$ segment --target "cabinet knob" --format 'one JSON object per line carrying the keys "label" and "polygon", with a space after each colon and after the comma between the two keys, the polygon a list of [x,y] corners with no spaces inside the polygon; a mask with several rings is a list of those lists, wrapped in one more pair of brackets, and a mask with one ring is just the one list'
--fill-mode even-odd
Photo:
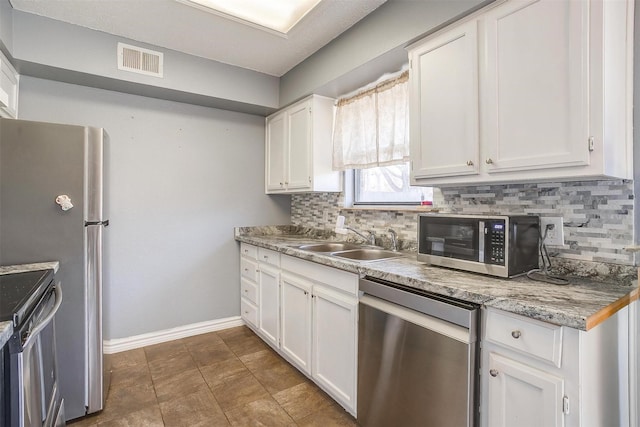
{"label": "cabinet knob", "polygon": [[486,164],[493,164],[493,160],[491,158],[487,158],[485,161]]}
{"label": "cabinet knob", "polygon": [[246,293],[248,293],[248,290],[246,289],[243,291]]}
{"label": "cabinet knob", "polygon": [[244,271],[247,272],[248,272],[248,268],[244,268]]}
{"label": "cabinet knob", "polygon": [[266,255],[265,255],[262,257],[266,260],[268,260],[268,256]]}
{"label": "cabinet knob", "polygon": [[513,330],[511,334],[514,339],[519,339],[521,336],[521,332],[518,330]]}
{"label": "cabinet knob", "polygon": [[283,186],[283,182],[281,182],[279,183],[281,187]]}
{"label": "cabinet knob", "polygon": [[285,185],[288,185],[289,183],[285,181]]}
{"label": "cabinet knob", "polygon": [[467,166],[473,166],[474,164],[472,160],[468,160],[466,163]]}
{"label": "cabinet knob", "polygon": [[304,295],[308,295],[308,292],[306,291],[304,291]]}
{"label": "cabinet knob", "polygon": [[495,369],[490,369],[490,371],[489,372],[492,377],[497,377],[497,376],[499,372]]}

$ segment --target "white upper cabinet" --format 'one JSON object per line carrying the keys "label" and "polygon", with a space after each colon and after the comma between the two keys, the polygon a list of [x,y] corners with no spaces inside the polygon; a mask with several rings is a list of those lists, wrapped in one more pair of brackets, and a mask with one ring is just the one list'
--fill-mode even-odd
{"label": "white upper cabinet", "polygon": [[312,95],[266,118],[265,175],[265,190],[267,194],[276,193],[289,193],[318,191],[331,192],[341,191],[341,173],[332,170],[332,140],[334,99]]}
{"label": "white upper cabinet", "polygon": [[590,161],[588,115],[588,15],[589,3],[585,1],[530,1],[513,1],[490,11],[483,17],[486,52],[482,85],[483,139],[486,143],[483,159],[488,173],[549,168],[561,166],[588,166]]}
{"label": "white upper cabinet", "polygon": [[0,51],[0,116],[8,118],[17,118],[18,112],[18,94],[19,76],[17,72],[5,56]]}
{"label": "white upper cabinet", "polygon": [[[423,178],[478,174],[479,144],[478,110],[477,21],[470,21],[427,41],[411,52],[412,71],[411,82],[412,95],[410,108],[411,120],[411,152],[413,176]],[[444,148],[453,144],[460,149],[454,150]]]}
{"label": "white upper cabinet", "polygon": [[633,0],[607,1],[508,0],[499,2],[409,47],[411,70],[411,100],[412,182],[418,185],[468,184],[498,182],[609,178],[632,179],[632,135],[631,131]]}

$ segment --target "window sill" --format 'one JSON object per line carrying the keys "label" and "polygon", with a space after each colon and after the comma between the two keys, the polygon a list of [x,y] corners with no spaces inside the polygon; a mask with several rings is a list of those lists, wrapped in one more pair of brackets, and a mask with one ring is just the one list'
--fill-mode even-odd
{"label": "window sill", "polygon": [[418,212],[438,212],[441,210],[438,208],[433,206],[405,205],[356,205],[342,208],[341,210],[352,211],[372,210],[379,211],[395,211]]}

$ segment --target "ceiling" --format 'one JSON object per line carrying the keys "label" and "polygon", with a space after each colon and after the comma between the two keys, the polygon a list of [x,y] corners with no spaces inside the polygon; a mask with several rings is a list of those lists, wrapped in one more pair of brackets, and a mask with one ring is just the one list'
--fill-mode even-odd
{"label": "ceiling", "polygon": [[281,76],[373,11],[388,0],[323,0],[296,25],[285,37],[195,8],[174,0],[58,0],[9,0],[14,9],[43,16],[157,46],[277,76]]}

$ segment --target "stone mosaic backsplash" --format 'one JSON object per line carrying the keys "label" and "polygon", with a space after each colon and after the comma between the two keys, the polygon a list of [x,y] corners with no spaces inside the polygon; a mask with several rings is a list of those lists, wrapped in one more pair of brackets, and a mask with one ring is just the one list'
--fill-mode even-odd
{"label": "stone mosaic backsplash", "polygon": [[[564,223],[565,246],[548,247],[552,257],[561,260],[575,260],[619,264],[629,266],[635,265],[634,253],[624,249],[633,245],[633,209],[634,199],[633,182],[624,180],[556,183],[491,185],[468,187],[448,187],[434,192],[434,207],[441,212],[480,214],[534,214],[542,216],[562,216]],[[383,245],[389,237],[388,229],[392,227],[397,233],[405,248],[415,247],[416,241],[418,212],[390,210],[344,208],[344,197],[342,193],[292,194],[292,224],[306,227],[333,230],[338,215],[345,215],[345,224],[361,231],[374,230]]]}

